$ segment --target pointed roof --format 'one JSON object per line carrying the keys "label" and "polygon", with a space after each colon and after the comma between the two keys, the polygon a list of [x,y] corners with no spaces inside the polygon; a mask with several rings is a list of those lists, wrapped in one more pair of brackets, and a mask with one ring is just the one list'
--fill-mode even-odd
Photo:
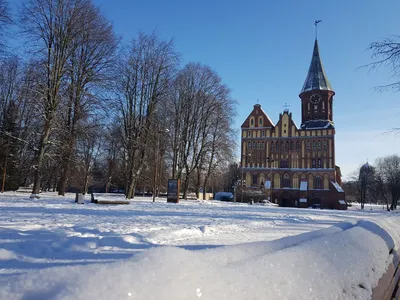
{"label": "pointed roof", "polygon": [[[264,116],[266,119],[265,124],[264,122],[263,127],[275,127],[275,125],[266,112],[262,109],[260,104],[255,104],[253,108],[253,110],[246,119],[241,126],[241,128],[248,128],[250,127],[249,120],[251,116],[256,117],[254,116],[260,115]],[[261,114],[257,114],[256,111],[259,111],[260,113]]]}
{"label": "pointed roof", "polygon": [[320,57],[317,38],[314,44],[314,48],[311,62],[305,82],[301,91],[301,93],[314,90],[324,90],[333,91],[332,87],[326,74],[325,73]]}

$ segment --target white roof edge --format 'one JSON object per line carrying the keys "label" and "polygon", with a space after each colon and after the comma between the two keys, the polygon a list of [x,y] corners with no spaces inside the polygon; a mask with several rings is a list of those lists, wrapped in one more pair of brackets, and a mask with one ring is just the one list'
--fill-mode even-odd
{"label": "white roof edge", "polygon": [[275,127],[275,123],[271,120],[268,114],[264,111],[262,107],[260,107],[261,110],[265,115],[271,124]]}

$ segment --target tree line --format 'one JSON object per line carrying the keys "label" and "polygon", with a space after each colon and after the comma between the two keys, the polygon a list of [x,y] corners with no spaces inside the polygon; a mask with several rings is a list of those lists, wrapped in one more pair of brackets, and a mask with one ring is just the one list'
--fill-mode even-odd
{"label": "tree line", "polygon": [[355,172],[351,179],[343,184],[343,189],[345,190],[347,198],[351,198],[361,204],[361,208],[364,209],[365,203],[380,203],[386,205],[386,210],[392,210],[397,209],[397,203],[400,198],[400,155],[389,155],[391,156],[382,157],[377,159],[374,164],[364,164]]}
{"label": "tree line", "polygon": [[[235,150],[233,119],[235,115],[235,102],[228,87],[211,67],[195,62],[180,66],[180,56],[171,40],[163,40],[154,32],[149,34],[141,32],[126,46],[117,35],[111,23],[91,0],[26,0],[16,15],[12,15],[6,0],[0,0],[0,40],[5,42],[0,44],[0,167],[3,180],[3,190],[14,190],[21,186],[32,186],[32,195],[38,195],[41,190],[56,190],[63,196],[68,190],[86,193],[91,189],[122,190],[132,199],[138,190],[155,194],[164,189],[168,178],[181,178],[185,198],[189,192],[228,189],[230,178],[224,179],[224,174],[229,174]],[[11,28],[25,41],[23,54],[10,53]]]}

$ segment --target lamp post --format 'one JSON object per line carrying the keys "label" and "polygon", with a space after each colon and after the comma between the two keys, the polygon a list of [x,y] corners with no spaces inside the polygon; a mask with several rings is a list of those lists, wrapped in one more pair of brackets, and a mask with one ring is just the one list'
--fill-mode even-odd
{"label": "lamp post", "polygon": [[155,202],[156,193],[157,189],[157,181],[159,176],[158,172],[160,171],[158,169],[160,146],[159,147],[160,141],[160,134],[167,133],[169,132],[169,129],[165,129],[163,130],[158,130],[156,133],[156,138],[155,165],[154,172],[153,191],[153,202]]}
{"label": "lamp post", "polygon": [[[243,181],[244,183],[243,178],[243,156],[242,158],[241,174],[241,202],[243,202],[243,190],[244,188]],[[251,157],[251,153],[246,153],[244,156],[244,157],[247,163],[247,157]]]}

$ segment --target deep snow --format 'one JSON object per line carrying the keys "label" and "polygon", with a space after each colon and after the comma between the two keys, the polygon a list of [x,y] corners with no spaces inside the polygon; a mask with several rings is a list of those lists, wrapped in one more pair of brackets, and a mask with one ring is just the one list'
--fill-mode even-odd
{"label": "deep snow", "polygon": [[64,198],[50,194],[42,194],[40,199],[29,199],[29,194],[0,194],[0,299],[222,299],[367,299],[391,259],[388,253],[389,247],[400,240],[400,223],[398,215],[379,210],[361,212],[357,210],[341,211],[281,208],[257,205],[236,204],[216,201],[184,201],[179,204],[165,203],[165,199],[159,199],[153,204],[149,198],[134,200],[130,205],[96,205],[88,202],[83,205],[73,203],[74,194]]}

